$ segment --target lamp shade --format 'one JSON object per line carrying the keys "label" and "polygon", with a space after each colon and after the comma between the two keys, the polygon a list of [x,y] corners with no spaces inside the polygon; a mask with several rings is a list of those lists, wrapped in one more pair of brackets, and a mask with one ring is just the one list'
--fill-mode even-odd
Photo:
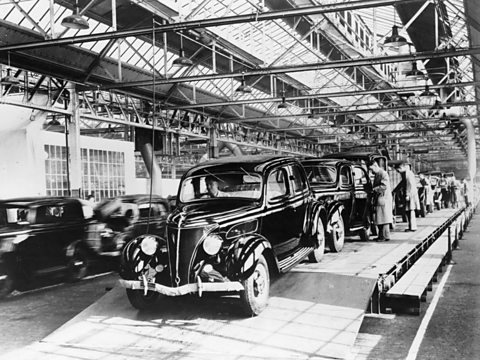
{"label": "lamp shade", "polygon": [[286,102],[285,96],[282,96],[282,102],[278,105],[278,109],[284,109],[288,107],[288,104]]}
{"label": "lamp shade", "polygon": [[419,98],[421,105],[430,106],[434,106],[436,102],[437,98],[437,94],[434,92],[430,91],[428,84],[427,86],[426,84],[425,89],[420,95]]}
{"label": "lamp shade", "polygon": [[236,90],[236,92],[247,93],[252,93],[252,91],[251,87],[245,84],[245,80],[243,79],[241,80],[241,84]]}
{"label": "lamp shade", "polygon": [[188,58],[184,56],[184,52],[183,49],[180,49],[179,57],[174,60],[172,64],[175,66],[182,67],[188,67],[193,65],[193,62]]}
{"label": "lamp shade", "polygon": [[62,26],[73,29],[82,30],[88,29],[89,27],[87,20],[80,15],[78,14],[73,14],[63,18],[62,23],[61,21]]}
{"label": "lamp shade", "polygon": [[5,77],[1,78],[0,82],[4,85],[16,85],[20,83],[20,80],[16,77],[12,75],[11,74],[11,70],[9,67],[7,70],[7,73]]}
{"label": "lamp shade", "polygon": [[412,64],[412,69],[406,73],[406,77],[408,78],[415,79],[422,79],[426,76],[425,75],[422,71],[418,70],[416,61],[413,61]]}
{"label": "lamp shade", "polygon": [[388,48],[397,48],[399,47],[407,44],[407,40],[402,36],[399,35],[398,30],[398,26],[394,25],[392,27],[392,32],[391,36],[387,37],[384,42],[384,46]]}

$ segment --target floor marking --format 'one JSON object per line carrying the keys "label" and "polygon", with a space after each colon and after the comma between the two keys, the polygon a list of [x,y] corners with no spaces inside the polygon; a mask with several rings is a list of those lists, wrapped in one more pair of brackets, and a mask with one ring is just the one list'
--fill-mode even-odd
{"label": "floor marking", "polygon": [[429,306],[413,341],[408,354],[405,360],[416,360],[420,346],[425,334],[426,330],[434,312],[439,300],[444,286],[447,280],[453,266],[452,265],[448,265],[445,273],[440,282],[430,305]]}

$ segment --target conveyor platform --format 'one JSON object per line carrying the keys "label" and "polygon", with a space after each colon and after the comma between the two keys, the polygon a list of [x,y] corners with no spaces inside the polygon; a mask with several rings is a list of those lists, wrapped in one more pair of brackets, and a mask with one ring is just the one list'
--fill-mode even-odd
{"label": "conveyor platform", "polygon": [[372,300],[380,283],[396,264],[457,213],[458,209],[443,209],[418,220],[419,231],[412,233],[404,233],[405,224],[398,224],[390,242],[362,242],[356,238],[348,239],[342,253],[327,253],[320,264],[302,263],[272,284],[270,304],[267,309],[256,318],[243,318],[237,305],[238,298],[208,296],[200,298],[194,296],[161,299],[157,310],[149,312],[139,312],[130,306],[123,288],[116,287],[91,306],[41,341],[0,358],[17,360],[30,359],[116,359],[223,359],[343,359],[348,357],[362,322],[365,312],[371,310]]}

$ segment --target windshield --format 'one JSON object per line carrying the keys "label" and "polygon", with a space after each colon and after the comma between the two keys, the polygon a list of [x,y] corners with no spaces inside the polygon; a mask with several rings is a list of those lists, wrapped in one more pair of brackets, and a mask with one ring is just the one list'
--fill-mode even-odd
{"label": "windshield", "polygon": [[305,168],[309,182],[313,185],[317,184],[321,184],[336,183],[336,168],[332,166],[320,165],[311,165],[313,166],[306,165]]}
{"label": "windshield", "polygon": [[261,197],[262,179],[260,174],[252,173],[248,173],[240,171],[229,171],[231,172],[214,173],[210,172],[200,175],[187,178],[182,182],[180,190],[180,201],[185,203],[199,199],[220,198],[243,198],[257,200]]}

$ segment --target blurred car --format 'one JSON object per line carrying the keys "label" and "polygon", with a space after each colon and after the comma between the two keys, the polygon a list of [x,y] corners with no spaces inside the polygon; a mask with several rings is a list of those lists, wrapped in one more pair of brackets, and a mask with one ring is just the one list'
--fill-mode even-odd
{"label": "blurred car", "polygon": [[[134,308],[143,309],[154,305],[159,294],[174,296],[196,293],[200,296],[205,292],[239,294],[242,306],[247,315],[257,315],[267,306],[271,275],[286,271],[307,257],[312,261],[320,261],[324,251],[324,226],[322,222],[323,209],[314,197],[301,164],[294,157],[269,155],[265,156],[239,156],[207,161],[188,170],[182,177],[177,198],[176,210],[168,217],[166,237],[142,236],[127,244],[121,258],[121,283],[126,289],[128,299]],[[218,186],[218,192],[212,191],[215,180]]]}
{"label": "blurred car", "polygon": [[69,280],[74,281],[78,280],[85,276],[88,270],[89,260],[88,249],[85,244],[86,230],[92,221],[92,209],[87,202],[75,198],[63,197],[30,197],[0,200],[0,297],[4,297],[15,289],[20,290],[29,285],[39,278],[66,275]]}
{"label": "blurred car", "polygon": [[88,246],[98,255],[103,256],[119,256],[126,243],[139,236],[145,234],[150,234],[165,237],[166,218],[170,212],[170,206],[168,200],[157,195],[141,194],[134,195],[125,195],[110,199],[104,200],[97,205],[94,210],[95,216],[98,222],[91,226],[89,230],[89,235],[87,239]]}
{"label": "blurred car", "polygon": [[338,159],[307,158],[300,161],[306,170],[308,180],[318,201],[322,202],[327,211],[326,226],[327,231],[326,235],[327,243],[331,251],[338,252],[342,250],[346,233],[358,233],[362,241],[368,241],[370,236],[371,223],[373,216],[373,209],[371,205],[372,191],[372,184],[366,167],[350,161]]}

